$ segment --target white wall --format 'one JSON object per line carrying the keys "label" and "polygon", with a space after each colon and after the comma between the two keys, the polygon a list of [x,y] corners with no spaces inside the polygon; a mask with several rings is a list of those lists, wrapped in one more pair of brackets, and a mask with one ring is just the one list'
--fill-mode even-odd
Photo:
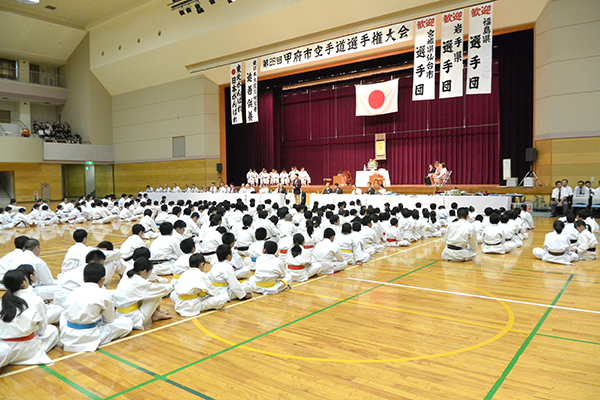
{"label": "white wall", "polygon": [[79,133],[84,141],[89,141],[93,144],[100,145],[112,145],[112,133],[111,96],[90,70],[89,34],[80,43],[64,66],[60,68],[60,73],[66,76],[67,82],[67,101],[60,111],[62,123],[68,122],[74,132]]}
{"label": "white wall", "polygon": [[57,121],[57,106],[46,105],[37,103],[31,103],[30,113],[32,122],[37,121],[41,123],[49,122],[52,123]]}
{"label": "white wall", "polygon": [[551,0],[540,16],[536,24],[535,89],[535,140],[600,136],[600,113],[598,107],[600,100],[600,0]]}
{"label": "white wall", "polygon": [[186,158],[212,158],[219,157],[218,85],[202,76],[197,76],[178,81],[114,96],[112,101],[113,141],[115,149],[115,162],[172,160],[172,138],[176,136],[186,136]]}
{"label": "white wall", "polygon": [[3,162],[17,162],[40,163],[43,161],[43,140],[34,138],[9,137],[1,136],[0,139],[0,160]]}

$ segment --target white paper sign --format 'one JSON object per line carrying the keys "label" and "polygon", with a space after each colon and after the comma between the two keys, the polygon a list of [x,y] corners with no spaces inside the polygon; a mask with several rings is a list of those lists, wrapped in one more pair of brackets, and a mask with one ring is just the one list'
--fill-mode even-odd
{"label": "white paper sign", "polygon": [[469,33],[468,56],[467,94],[491,94],[492,80],[492,29],[493,3],[488,3],[482,5],[470,8],[469,13]]}
{"label": "white paper sign", "polygon": [[430,100],[435,99],[435,42],[436,16],[421,19],[415,21],[416,25],[414,59],[413,90],[413,101],[422,100]]}
{"label": "white paper sign", "polygon": [[230,65],[230,89],[231,111],[232,125],[243,123],[242,102],[243,102],[242,85],[242,64],[239,62]]}
{"label": "white paper sign", "polygon": [[283,51],[266,56],[261,58],[261,71],[265,71],[288,67],[343,55],[392,45],[412,40],[414,36],[414,22],[410,21],[403,23],[399,23],[356,33],[333,39],[327,40],[293,49]]}
{"label": "white paper sign", "polygon": [[446,98],[459,97],[463,95],[463,28],[464,14],[463,10],[457,10],[442,15],[442,35],[440,51],[440,69],[439,98]]}
{"label": "white paper sign", "polygon": [[258,122],[258,86],[257,82],[258,62],[259,61],[256,59],[246,61],[246,84],[245,88],[246,96],[246,122],[251,123]]}

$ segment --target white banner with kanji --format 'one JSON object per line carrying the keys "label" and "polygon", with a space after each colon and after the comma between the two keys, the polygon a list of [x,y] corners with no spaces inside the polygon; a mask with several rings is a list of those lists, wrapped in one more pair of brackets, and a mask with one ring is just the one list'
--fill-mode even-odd
{"label": "white banner with kanji", "polygon": [[364,116],[379,115],[391,113],[398,111],[398,91],[399,79],[393,79],[393,80],[381,83],[365,85],[355,85],[356,91],[356,116]]}
{"label": "white banner with kanji", "polygon": [[256,59],[246,61],[245,71],[246,75],[246,83],[245,87],[246,101],[246,122],[251,123],[258,122],[258,86],[257,82],[258,64],[258,60]]}
{"label": "white banner with kanji", "polygon": [[416,25],[414,59],[413,94],[412,101],[421,100],[430,100],[435,99],[435,44],[436,16],[432,16],[415,21]]}
{"label": "white banner with kanji", "polygon": [[356,33],[337,38],[327,40],[279,52],[262,57],[261,62],[261,71],[265,71],[294,66],[310,62],[316,61],[352,53],[384,47],[412,40],[414,36],[414,21],[407,21]]}
{"label": "white banner with kanji", "polygon": [[464,14],[463,9],[442,14],[442,34],[440,50],[439,96],[439,98],[446,98],[459,97],[463,95],[463,28]]}
{"label": "white banner with kanji", "polygon": [[243,119],[242,104],[243,100],[242,87],[242,66],[241,62],[230,64],[230,89],[231,111],[232,124],[234,125],[243,123]]}
{"label": "white banner with kanji", "polygon": [[469,13],[469,28],[467,88],[467,94],[491,94],[492,82],[492,29],[493,3],[489,3],[470,8]]}

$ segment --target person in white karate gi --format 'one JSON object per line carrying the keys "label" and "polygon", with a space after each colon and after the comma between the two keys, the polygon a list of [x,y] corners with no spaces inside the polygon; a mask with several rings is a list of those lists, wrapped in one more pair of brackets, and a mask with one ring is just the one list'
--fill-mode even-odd
{"label": "person in white karate gi", "polygon": [[119,282],[114,295],[114,301],[118,314],[125,316],[133,321],[133,329],[143,330],[149,327],[152,322],[172,318],[167,311],[160,311],[161,299],[172,291],[173,287],[171,283],[160,284],[148,281],[148,279],[152,273],[153,266],[150,260],[142,257],[135,260],[133,268],[127,272],[126,276]]}
{"label": "person in white karate gi", "polygon": [[490,254],[506,254],[505,243],[505,230],[499,225],[500,219],[500,214],[494,213],[489,217],[490,224],[485,227],[482,232],[482,242],[481,249],[483,253]]}
{"label": "person in white karate gi", "polygon": [[73,269],[80,267],[84,267],[86,265],[84,263],[85,257],[90,250],[87,246],[88,232],[84,229],[76,229],[73,233],[72,237],[73,237],[75,244],[69,248],[64,258],[63,262],[61,266],[61,272],[67,272]]}
{"label": "person in white karate gi", "polygon": [[232,250],[232,256],[231,263],[234,268],[235,277],[239,279],[244,279],[249,278],[252,273],[250,266],[244,262],[241,256],[235,248],[236,246],[236,238],[233,233],[227,232],[222,235],[222,244],[229,245]]}
{"label": "person in white karate gi", "polygon": [[241,282],[236,278],[233,265],[231,264],[232,254],[232,249],[230,245],[221,244],[217,247],[216,254],[218,262],[214,264],[208,274],[209,277],[213,285],[218,289],[219,293],[227,293],[229,300],[238,299],[243,300],[251,298],[252,296],[253,285],[248,282]]}
{"label": "person in white karate gi", "polygon": [[302,282],[306,281],[311,277],[320,273],[322,267],[320,263],[313,261],[312,252],[304,249],[305,242],[304,235],[298,233],[293,236],[293,245],[287,253],[286,262],[287,269],[291,277],[293,282]]}
{"label": "person in white karate gi", "polygon": [[12,217],[13,221],[15,227],[27,227],[34,226],[38,223],[33,219],[29,215],[25,214],[26,210],[25,208],[19,208],[17,213]]}
{"label": "person in white karate gi", "polygon": [[467,208],[459,208],[457,214],[458,220],[450,224],[447,229],[445,238],[446,246],[442,253],[442,259],[449,261],[456,261],[460,262],[472,260],[476,255],[475,251],[477,247],[477,237],[475,229],[467,220],[469,212]]}
{"label": "person in white karate gi", "polygon": [[[24,274],[28,282],[29,286],[26,290],[39,297],[38,293],[35,290],[32,285],[36,283],[37,279],[37,275],[32,265],[26,264],[22,264],[16,268]],[[45,303],[47,319],[48,324],[54,324],[58,322],[63,309],[61,306],[51,303]]]}
{"label": "person in white karate gi", "polygon": [[46,353],[58,343],[59,336],[57,327],[47,324],[46,308],[42,299],[26,290],[29,285],[25,275],[20,270],[10,270],[4,276],[2,282],[7,291],[1,298],[0,323],[0,367],[10,364],[19,365],[48,364],[52,362]]}
{"label": "person in white karate gi", "polygon": [[23,254],[19,254],[14,261],[14,265],[29,264],[33,266],[37,274],[37,283],[34,285],[38,294],[45,300],[52,300],[55,292],[59,289],[59,287],[55,279],[54,279],[48,266],[39,256],[41,253],[41,248],[38,240],[29,238],[26,242],[25,241]]}
{"label": "person in white karate gi", "polygon": [[403,233],[399,228],[399,222],[397,218],[394,217],[390,219],[389,225],[386,224],[384,229],[386,241],[386,245],[390,247],[405,247],[410,246],[410,242],[404,239]]}
{"label": "person in white karate gi", "polygon": [[132,319],[122,316],[116,316],[112,293],[104,288],[105,276],[105,267],[99,263],[91,263],[83,267],[83,274],[84,284],[70,293],[64,303],[65,309],[60,318],[60,340],[66,352],[93,352],[100,346],[118,338],[126,336],[130,333],[133,327]]}
{"label": "person in white karate gi", "polygon": [[344,270],[348,265],[340,249],[335,245],[335,231],[331,228],[326,228],[323,234],[324,238],[322,241],[317,242],[313,249],[313,257],[316,262],[321,264],[321,269],[320,273],[325,274],[332,274]]}
{"label": "person in white karate gi", "polygon": [[575,245],[579,261],[591,261],[597,259],[598,257],[596,250],[596,246],[599,244],[595,236],[592,232],[590,226],[586,224],[584,220],[579,220],[575,222],[575,226],[579,233],[579,237],[577,242]]}
{"label": "person in white karate gi", "polygon": [[[4,275],[7,271],[17,268],[19,264],[15,264],[15,260],[19,258],[23,255],[24,250],[24,246],[29,237],[22,235],[16,237],[13,242],[15,247],[15,249],[3,256],[0,260],[0,282]],[[1,283],[0,284],[0,290],[5,290]]]}
{"label": "person in white karate gi", "polygon": [[577,253],[573,252],[573,248],[568,237],[563,232],[564,228],[564,224],[561,220],[556,220],[553,225],[553,231],[546,234],[544,244],[544,248],[534,248],[532,251],[534,256],[542,261],[567,265],[572,265],[572,263],[578,259]]}
{"label": "person in white karate gi", "polygon": [[277,257],[278,247],[276,242],[268,241],[264,244],[263,255],[257,258],[255,273],[249,280],[254,287],[254,292],[266,295],[278,293],[292,287],[290,285],[292,278],[290,272],[286,269],[284,263]]}
{"label": "person in white karate gi", "polygon": [[149,249],[152,255],[151,259],[154,265],[154,272],[158,275],[169,275],[173,274],[173,263],[183,254],[179,246],[180,242],[177,238],[173,236],[173,225],[168,222],[164,222],[159,228],[161,235],[152,242]]}
{"label": "person in white karate gi", "polygon": [[186,238],[180,242],[179,246],[182,254],[173,264],[173,277],[171,282],[174,284],[179,279],[181,275],[189,269],[189,260],[192,255],[196,252],[195,241],[191,238]]}
{"label": "person in white karate gi", "polygon": [[349,223],[344,223],[341,228],[341,234],[336,235],[335,244],[341,251],[345,261],[350,265],[366,263],[370,258],[370,254],[362,252],[361,239],[352,232],[352,225]]}
{"label": "person in white karate gi", "polygon": [[188,268],[175,283],[171,298],[175,304],[174,308],[177,313],[184,317],[194,316],[204,311],[222,308],[229,300],[229,294],[225,291],[219,291],[212,283],[208,275],[204,273],[204,268],[206,264],[204,257],[200,254],[196,254],[190,255]]}
{"label": "person in white karate gi", "polygon": [[256,240],[249,246],[248,253],[248,260],[246,261],[253,271],[255,268],[255,264],[257,260],[263,253],[264,247],[267,237],[267,230],[264,228],[257,228],[254,235]]}

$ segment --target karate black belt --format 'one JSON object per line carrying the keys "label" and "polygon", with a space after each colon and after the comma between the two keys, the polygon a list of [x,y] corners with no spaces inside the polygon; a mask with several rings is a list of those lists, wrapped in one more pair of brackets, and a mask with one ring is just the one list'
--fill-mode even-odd
{"label": "karate black belt", "polygon": [[243,251],[247,251],[249,248],[249,246],[244,246],[246,247],[237,247],[236,250]]}
{"label": "karate black belt", "polygon": [[573,244],[577,242],[577,239],[573,240],[572,238],[570,241],[571,244]]}
{"label": "karate black belt", "polygon": [[587,251],[594,252],[596,251],[596,248],[594,247],[592,248],[588,248]]}
{"label": "karate black belt", "polygon": [[486,245],[491,246],[497,246],[502,244],[502,242],[497,242],[499,243],[491,244],[485,243]]}
{"label": "karate black belt", "polygon": [[213,252],[201,253],[203,256],[208,256],[216,254],[216,251],[211,251]]}
{"label": "karate black belt", "polygon": [[167,259],[164,259],[160,260],[150,260],[153,266],[154,265],[162,264],[162,263],[171,261],[173,260]]}
{"label": "karate black belt", "polygon": [[448,249],[453,250],[460,251],[458,250],[463,250],[463,248],[456,246],[448,244],[446,245]]}
{"label": "karate black belt", "polygon": [[565,254],[565,252],[556,252],[548,251],[549,254],[555,256],[561,256]]}

